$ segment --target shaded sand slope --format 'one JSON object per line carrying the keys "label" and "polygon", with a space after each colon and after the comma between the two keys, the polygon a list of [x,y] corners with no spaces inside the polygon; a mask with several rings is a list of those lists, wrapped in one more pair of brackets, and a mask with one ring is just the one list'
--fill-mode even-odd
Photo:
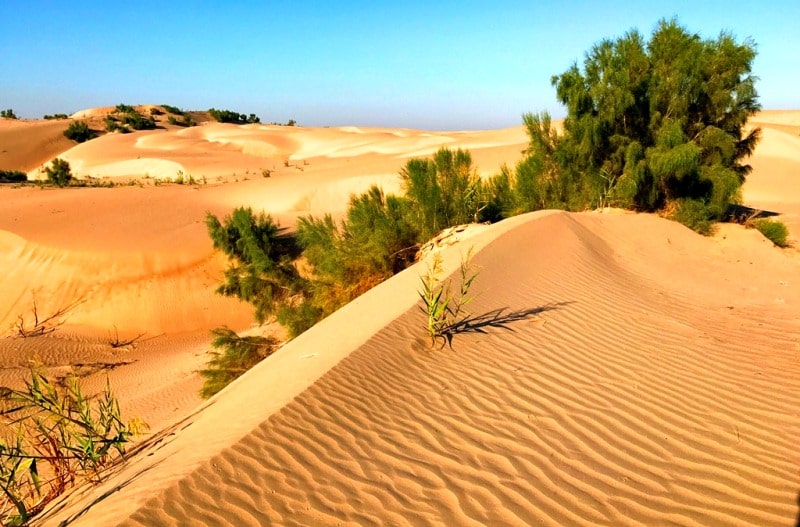
{"label": "shaded sand slope", "polygon": [[0,170],[19,170],[25,172],[29,171],[40,165],[48,162],[54,157],[71,148],[75,143],[65,137],[63,133],[72,121],[67,120],[35,121],[0,119]]}
{"label": "shaded sand slope", "polygon": [[[419,265],[395,277],[343,309],[259,365],[180,425],[184,428],[78,502],[44,519],[49,525],[71,517],[76,525],[536,525],[792,525],[797,514],[799,407],[800,263],[795,253],[783,253],[754,237],[741,240],[756,265],[718,240],[699,237],[679,225],[652,216],[550,213],[545,211],[504,222],[447,251],[449,269],[470,244],[480,249],[473,261],[482,271],[473,288],[479,294],[470,308],[478,316],[494,313],[518,314],[506,329],[489,324],[480,332],[457,334],[451,350],[431,350],[422,332],[423,315],[414,308]],[[339,356],[347,357],[315,382]]]}

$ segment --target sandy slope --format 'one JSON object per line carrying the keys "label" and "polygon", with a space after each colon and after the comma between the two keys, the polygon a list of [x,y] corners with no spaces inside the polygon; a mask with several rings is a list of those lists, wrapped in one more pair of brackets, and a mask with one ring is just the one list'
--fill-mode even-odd
{"label": "sandy slope", "polygon": [[[541,213],[488,228],[467,243],[488,248],[475,258],[482,268],[474,310],[480,314],[503,306],[516,311],[564,301],[559,307],[484,334],[458,335],[455,352],[428,352],[415,307],[419,268],[399,275],[286,347],[195,414],[209,329],[224,323],[241,330],[251,323],[249,307],[213,294],[226,262],[212,251],[203,221],[206,211],[220,215],[241,204],[272,213],[287,227],[302,213],[343,212],[349,195],[377,182],[389,191],[399,187],[398,171],[410,156],[431,154],[441,146],[469,148],[483,175],[495,173],[503,162],[514,164],[526,144],[523,127],[486,132],[435,132],[371,128],[300,128],[206,124],[194,128],[108,135],[54,154],[69,159],[77,175],[139,181],[143,186],[52,190],[0,188],[1,330],[30,313],[33,291],[42,313],[79,301],[57,333],[37,339],[0,339],[0,384],[13,383],[33,355],[61,373],[74,372],[97,384],[108,374],[128,412],[145,418],[157,428],[188,415],[106,486],[76,494],[46,524],[77,514],[82,525],[133,524],[216,524],[365,524],[377,518],[398,523],[503,524],[720,524],[789,525],[796,508],[798,407],[798,252],[773,249],[756,231],[725,225],[714,239],[700,238],[680,226],[651,216]],[[746,204],[780,213],[797,238],[800,231],[800,186],[794,178],[800,167],[800,112],[762,112],[754,122],[765,131],[743,194]],[[19,155],[14,169],[27,169],[48,160],[40,152]],[[199,184],[156,186],[154,180],[177,177],[179,170]],[[134,344],[114,349],[108,344],[117,330],[122,337],[144,336]],[[80,512],[101,493],[120,485],[125,489]],[[456,263],[461,244],[448,253],[451,270]]]}
{"label": "sandy slope", "polygon": [[[156,429],[199,404],[197,370],[204,365],[210,329],[224,324],[242,330],[252,324],[252,309],[242,303],[215,295],[226,261],[213,251],[204,222],[206,211],[220,216],[243,204],[273,214],[283,226],[292,226],[298,214],[342,213],[352,192],[361,192],[377,182],[388,191],[399,189],[398,172],[409,155],[431,153],[443,145],[472,147],[476,163],[486,173],[496,172],[502,162],[516,160],[525,144],[522,128],[495,131],[442,133],[406,130],[343,128],[294,128],[277,126],[206,124],[187,129],[162,124],[165,129],[127,134],[111,134],[52,153],[22,151],[19,141],[2,144],[17,150],[15,169],[28,169],[58,155],[70,162],[76,177],[92,176],[123,181],[136,178],[142,187],[46,189],[0,187],[0,259],[6,271],[0,275],[0,334],[7,335],[21,314],[30,323],[35,296],[39,313],[45,316],[79,301],[63,318],[65,325],[49,337],[24,344],[17,340],[0,339],[0,384],[15,384],[30,357],[38,357],[47,367],[84,374],[90,382],[99,382],[109,370],[112,378],[124,381],[121,396],[129,413],[143,417]],[[195,185],[154,186],[155,179],[176,178],[178,171],[197,180]],[[111,348],[108,342],[118,334],[125,340],[144,334],[126,353]],[[112,107],[76,113],[75,118],[88,119],[96,128]],[[14,130],[39,127],[42,141],[53,126],[49,123],[12,123]],[[36,144],[32,131],[22,139]],[[158,361],[168,355],[169,365]]]}
{"label": "sandy slope", "polygon": [[0,119],[0,170],[19,170],[25,172],[29,171],[53,158],[72,147],[75,143],[64,137],[63,132],[68,128],[69,120],[33,121]]}
{"label": "sandy slope", "polygon": [[[360,525],[390,522],[397,525],[790,525],[796,512],[800,394],[797,390],[800,323],[795,316],[800,302],[800,260],[756,238],[741,241],[758,268],[714,239],[701,238],[679,225],[651,216],[550,213],[545,211],[500,224],[448,251],[450,265],[468,245],[485,246],[473,260],[481,270],[472,311],[478,316],[503,310],[508,329],[488,323],[481,332],[456,335],[453,350],[431,350],[422,332],[423,316],[413,307],[418,266],[385,283],[258,366],[180,426],[183,431],[161,443],[87,498],[123,484],[125,488],[89,509],[67,508],[47,523],[73,516],[75,525]],[[316,381],[318,374],[344,355],[348,357]]]}

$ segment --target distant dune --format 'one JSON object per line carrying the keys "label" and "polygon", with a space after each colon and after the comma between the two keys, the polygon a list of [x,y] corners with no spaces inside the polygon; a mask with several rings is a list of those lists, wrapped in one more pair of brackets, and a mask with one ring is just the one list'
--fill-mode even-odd
{"label": "distant dune", "polygon": [[[8,334],[20,315],[29,316],[34,298],[42,314],[72,305],[57,332],[44,338],[0,340],[0,384],[14,384],[33,355],[50,368],[81,374],[91,386],[110,380],[127,413],[144,417],[155,427],[140,453],[99,487],[80,490],[53,505],[38,525],[420,525],[792,525],[797,515],[800,352],[800,251],[776,249],[756,231],[725,224],[714,237],[704,238],[676,223],[654,216],[611,211],[574,214],[546,210],[470,231],[470,238],[442,251],[448,271],[454,271],[461,255],[474,246],[479,273],[472,313],[518,314],[508,327],[456,335],[453,349],[430,349],[416,303],[422,263],[385,282],[297,338],[201,407],[197,393],[211,328],[225,324],[239,331],[251,327],[251,307],[215,294],[226,261],[213,252],[204,222],[206,212],[221,215],[242,204],[270,213],[289,229],[301,214],[343,213],[350,195],[377,183],[389,191],[400,189],[398,173],[409,157],[429,155],[442,146],[468,148],[484,177],[518,161],[528,141],[523,127],[489,131],[440,132],[362,127],[320,128],[205,123],[124,134],[111,133],[77,146],[60,135],[69,121],[0,122],[0,168],[36,171],[56,156],[68,159],[76,175],[133,184],[112,188],[0,188],[1,330]],[[752,124],[764,129],[743,194],[744,204],[778,213],[800,239],[800,111],[758,113]],[[108,342],[116,334],[139,340],[114,350]],[[76,113],[73,118],[102,119],[109,108]]]}

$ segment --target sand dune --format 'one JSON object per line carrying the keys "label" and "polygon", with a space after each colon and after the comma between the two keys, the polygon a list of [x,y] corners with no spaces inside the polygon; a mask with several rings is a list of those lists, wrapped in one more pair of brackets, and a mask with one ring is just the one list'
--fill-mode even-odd
{"label": "sand dune", "polygon": [[[716,240],[699,237],[679,225],[651,216],[551,213],[546,211],[502,223],[447,251],[450,268],[468,244],[483,247],[473,261],[481,270],[472,311],[477,315],[503,310],[504,314],[541,310],[500,327],[455,336],[454,349],[431,349],[422,332],[423,316],[413,306],[419,265],[380,286],[259,365],[179,426],[184,429],[133,463],[108,484],[126,487],[85,511],[79,503],[48,519],[49,524],[73,516],[75,525],[363,525],[376,523],[462,525],[790,525],[796,511],[800,395],[797,390],[800,323],[796,317],[800,294],[798,258],[753,239],[745,246],[752,258],[763,263],[758,273],[749,262],[726,256]],[[707,278],[724,272],[732,287],[717,288]],[[677,283],[664,268],[696,270]],[[365,321],[361,332],[341,328],[353,319]],[[760,292],[754,299],[742,294],[741,283]],[[248,401],[246,412],[229,413],[240,401]],[[319,373],[344,356],[344,360],[317,380]],[[103,485],[88,496],[89,500],[111,488]],[[631,241],[647,231],[647,241]]]}
{"label": "sand dune", "polygon": [[[64,122],[0,123],[0,143],[11,168],[32,171],[57,155],[69,160],[77,176],[139,181],[141,187],[69,189],[0,188],[0,259],[6,272],[0,277],[0,331],[9,330],[20,314],[29,316],[34,292],[42,313],[79,301],[55,334],[33,339],[0,339],[0,384],[14,384],[33,355],[59,373],[79,373],[92,386],[110,379],[129,414],[148,419],[156,434],[131,463],[97,489],[82,489],[54,507],[39,523],[47,525],[177,525],[358,524],[791,525],[797,511],[798,415],[798,251],[778,251],[756,231],[726,224],[714,238],[701,238],[679,225],[647,215],[538,213],[472,231],[473,237],[444,251],[450,271],[469,247],[483,248],[474,260],[482,268],[473,312],[551,308],[496,329],[456,336],[455,350],[431,351],[422,335],[416,293],[421,267],[409,269],[346,307],[257,367],[198,411],[197,392],[211,328],[226,324],[240,331],[252,325],[249,306],[214,294],[226,261],[214,253],[203,222],[207,211],[221,216],[241,204],[271,213],[287,228],[302,214],[343,213],[350,195],[377,183],[389,191],[400,189],[399,170],[410,156],[429,155],[442,146],[469,148],[482,175],[495,174],[503,163],[514,164],[527,144],[523,127],[492,131],[438,132],[359,127],[317,128],[216,124],[104,136],[77,146],[25,149],[21,145],[56,139]],[[764,129],[743,194],[744,204],[779,213],[797,239],[800,232],[800,187],[794,177],[800,167],[800,112],[763,112],[752,123]],[[129,346],[113,349],[108,342],[117,331],[124,339],[144,335]],[[194,185],[154,185],[180,174],[194,178]],[[80,117],[100,120],[110,109],[97,109]]]}
{"label": "sand dune", "polygon": [[48,162],[62,152],[72,147],[75,143],[66,138],[63,133],[69,125],[69,121],[65,120],[39,121],[29,121],[0,119],[0,170],[16,170],[27,172],[44,163]]}

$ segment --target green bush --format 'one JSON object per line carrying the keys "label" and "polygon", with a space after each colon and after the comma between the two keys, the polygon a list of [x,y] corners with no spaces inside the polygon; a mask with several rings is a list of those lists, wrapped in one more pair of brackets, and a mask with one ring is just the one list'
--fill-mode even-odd
{"label": "green bush", "polygon": [[787,240],[789,233],[788,229],[785,224],[779,221],[765,218],[753,220],[752,225],[768,239],[773,242],[776,246],[783,248],[788,247],[788,242]]}
{"label": "green bush", "polygon": [[130,105],[119,103],[121,104],[116,105],[115,110],[115,112],[120,113],[138,113],[135,108],[135,107]]}
{"label": "green bush", "polygon": [[295,240],[289,236],[266,214],[254,214],[251,208],[237,208],[221,222],[215,215],[207,214],[206,224],[215,249],[223,251],[229,257],[230,265],[225,272],[225,283],[218,288],[220,294],[237,297],[254,305],[256,318],[261,324],[268,317],[275,314],[279,307],[288,303],[291,297],[299,291],[303,282],[292,262],[299,253]]}
{"label": "green bush", "polygon": [[221,123],[244,124],[249,124],[260,123],[260,118],[251,113],[249,116],[228,110],[220,110],[212,108],[208,110],[212,118]]}
{"label": "green bush", "polygon": [[126,423],[122,420],[117,399],[112,394],[109,385],[95,397],[85,395],[77,378],[69,377],[60,383],[50,378],[36,368],[32,368],[22,390],[2,388],[3,439],[0,443],[0,491],[5,499],[0,507],[3,525],[25,525],[31,518],[70,486],[82,480],[98,481],[101,470],[124,456],[126,443],[147,425],[135,420]]}
{"label": "green bush", "polygon": [[679,25],[675,20],[661,21],[648,42],[635,30],[616,40],[606,39],[595,45],[586,55],[582,70],[577,64],[552,79],[559,101],[568,108],[562,135],[556,134],[546,113],[524,116],[530,142],[526,158],[519,164],[512,184],[518,209],[563,208],[574,210],[610,205],[645,211],[679,210],[675,216],[705,232],[710,232],[709,224],[722,218],[729,204],[739,201],[739,189],[751,168],[744,163],[759,139],[760,129],[746,130],[747,118],[760,109],[751,68],[756,52],[751,40],[740,44],[727,32],[712,40],[704,40]]}
{"label": "green bush", "polygon": [[131,113],[125,113],[120,120],[123,125],[127,125],[134,130],[150,130],[156,128],[156,123],[153,117],[147,117],[135,111]]}
{"label": "green bush", "polygon": [[69,163],[61,158],[57,158],[52,161],[50,166],[45,167],[44,171],[47,176],[48,181],[53,184],[60,187],[68,186],[73,177]]}
{"label": "green bush", "polygon": [[170,114],[176,115],[179,116],[184,116],[185,112],[179,108],[171,105],[165,104],[160,105]]}
{"label": "green bush", "polygon": [[23,182],[27,181],[27,176],[24,172],[18,171],[0,170],[0,183],[14,183]]}
{"label": "green bush", "polygon": [[226,326],[212,330],[214,337],[211,344],[214,350],[210,352],[212,357],[209,361],[206,368],[198,373],[205,379],[201,392],[203,398],[211,397],[266,357],[272,354],[278,348],[278,343],[273,337],[259,337],[255,336],[241,337]]}
{"label": "green bush", "polygon": [[0,118],[12,119],[16,119],[18,118],[12,109],[7,109],[5,110],[0,110]]}
{"label": "green bush", "polygon": [[84,121],[73,121],[63,133],[65,137],[78,143],[81,143],[92,139],[96,137],[96,133],[92,130],[89,127]]}
{"label": "green bush", "polygon": [[486,204],[480,201],[480,180],[473,166],[470,153],[460,149],[453,151],[443,147],[430,159],[410,159],[401,171],[401,176],[406,197],[413,202],[413,224],[419,228],[422,238],[427,239],[435,235],[443,229],[455,225],[480,221],[482,211]]}
{"label": "green bush", "polygon": [[688,199],[680,199],[673,203],[673,210],[667,215],[672,219],[681,223],[695,231],[703,235],[709,235],[713,234],[715,225],[714,218],[710,212],[708,206],[701,201]]}
{"label": "green bush", "polygon": [[44,114],[43,119],[48,120],[60,120],[67,119],[70,117],[66,114],[60,113],[52,115],[45,115]]}

